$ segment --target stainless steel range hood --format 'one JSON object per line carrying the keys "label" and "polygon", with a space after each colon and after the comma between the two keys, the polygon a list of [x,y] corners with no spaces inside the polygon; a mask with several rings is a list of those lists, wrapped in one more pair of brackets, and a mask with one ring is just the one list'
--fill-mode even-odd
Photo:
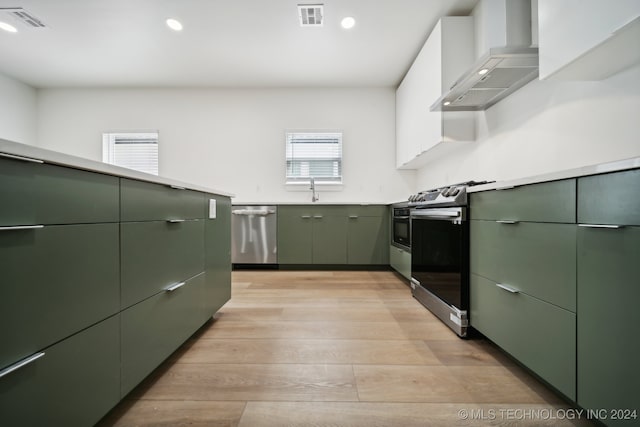
{"label": "stainless steel range hood", "polygon": [[476,43],[485,42],[490,48],[477,46],[477,50],[484,53],[462,76],[457,79],[448,92],[444,93],[431,107],[431,111],[476,111],[485,110],[534,79],[538,77],[538,48],[532,45],[532,9],[530,0],[481,0],[473,13],[476,27]]}
{"label": "stainless steel range hood", "polygon": [[538,76],[538,47],[502,47],[500,48],[492,48],[467,72],[456,81],[449,91],[437,100],[431,107],[431,111],[480,111],[488,108],[534,79]]}

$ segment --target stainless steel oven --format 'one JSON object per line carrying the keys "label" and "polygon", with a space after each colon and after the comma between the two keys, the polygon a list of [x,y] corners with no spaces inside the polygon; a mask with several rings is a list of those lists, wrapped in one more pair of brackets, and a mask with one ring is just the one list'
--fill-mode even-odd
{"label": "stainless steel oven", "polygon": [[410,210],[407,203],[400,203],[392,206],[393,211],[392,214],[392,245],[409,251],[411,246],[411,233]]}
{"label": "stainless steel oven", "polygon": [[411,224],[411,286],[413,296],[461,337],[466,337],[469,323],[468,313],[469,307],[469,233],[468,208],[466,187],[487,183],[471,181],[422,192],[409,198]]}
{"label": "stainless steel oven", "polygon": [[444,207],[436,208],[415,209],[411,211],[412,241],[411,284],[413,296],[437,316],[460,336],[465,337],[467,333],[469,301],[469,226],[466,207]]}

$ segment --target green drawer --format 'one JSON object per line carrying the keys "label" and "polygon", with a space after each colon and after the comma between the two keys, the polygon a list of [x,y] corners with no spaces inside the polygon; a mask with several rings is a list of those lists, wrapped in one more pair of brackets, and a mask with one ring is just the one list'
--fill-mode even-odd
{"label": "green drawer", "polygon": [[205,198],[203,193],[191,190],[175,188],[165,185],[127,179],[121,179],[121,221],[144,221],[178,219],[203,219],[209,207],[205,205]]}
{"label": "green drawer", "polygon": [[411,253],[404,250],[395,246],[391,245],[389,248],[390,259],[390,263],[391,267],[407,279],[410,280],[411,276]]}
{"label": "green drawer", "polygon": [[639,225],[640,225],[640,169],[635,170],[578,178],[578,222],[590,224]]}
{"label": "green drawer", "polygon": [[178,223],[163,221],[121,223],[121,309],[126,308],[165,289],[170,286],[183,281],[204,271],[204,220],[189,220]]}
{"label": "green drawer", "polygon": [[119,218],[118,198],[119,190],[119,181],[116,177],[48,164],[40,164],[0,158],[0,198],[2,205],[0,212],[0,226],[6,226],[36,224],[60,224],[118,222]]}
{"label": "green drawer", "polygon": [[197,330],[204,322],[201,315],[202,311],[203,297],[205,290],[205,275],[201,274],[187,281],[185,285],[171,292],[165,291],[129,308],[121,313],[121,397],[125,396]]}
{"label": "green drawer", "polygon": [[470,219],[497,220],[507,220],[545,222],[576,223],[576,179],[566,180],[527,185],[511,189],[488,191],[470,194]]}
{"label": "green drawer", "polygon": [[230,247],[231,237],[231,198],[212,195],[207,197],[216,199],[217,209],[217,218],[205,220],[205,262],[206,284],[206,295],[205,300],[207,305],[205,315],[210,317],[222,307],[231,297],[231,251]]}
{"label": "green drawer", "polygon": [[470,268],[471,272],[505,285],[511,286],[522,292],[574,312],[576,311],[576,224],[528,223],[506,224],[489,221],[473,220],[470,224]]}
{"label": "green drawer", "polygon": [[511,293],[497,287],[495,283],[472,273],[470,283],[470,319],[472,326],[486,336],[572,400],[576,399],[576,314],[521,293]]}
{"label": "green drawer", "polygon": [[41,229],[0,231],[0,270],[2,274],[2,295],[0,299],[0,355],[0,368],[10,364],[118,312],[119,308],[119,224],[98,224],[47,226]]}
{"label": "green drawer", "polygon": [[348,216],[352,216],[356,215],[359,216],[363,216],[386,217],[388,214],[388,207],[384,205],[347,205],[346,208],[346,213]]}
{"label": "green drawer", "polygon": [[75,426],[84,427],[94,425],[119,401],[120,368],[119,363],[119,316],[113,316],[44,350],[44,356],[0,378],[0,420],[3,426]]}
{"label": "green drawer", "polygon": [[[585,409],[604,409],[609,414],[614,410],[635,409],[640,410],[640,395],[638,388],[640,373],[636,368],[640,346],[636,337],[640,316],[638,305],[640,298],[640,265],[639,261],[640,227],[625,227],[620,229],[594,229],[580,228],[578,232],[578,366],[578,404]],[[637,425],[637,419],[624,422],[608,420],[611,425]]]}

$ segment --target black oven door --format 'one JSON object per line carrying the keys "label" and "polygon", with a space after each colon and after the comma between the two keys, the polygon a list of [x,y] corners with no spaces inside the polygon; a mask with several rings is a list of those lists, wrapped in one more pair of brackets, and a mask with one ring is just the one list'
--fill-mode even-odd
{"label": "black oven door", "polygon": [[412,240],[411,239],[412,257],[411,273],[413,281],[448,304],[462,310],[468,310],[469,300],[468,279],[469,226],[466,216],[466,207],[454,207],[452,208],[414,209],[411,214]]}

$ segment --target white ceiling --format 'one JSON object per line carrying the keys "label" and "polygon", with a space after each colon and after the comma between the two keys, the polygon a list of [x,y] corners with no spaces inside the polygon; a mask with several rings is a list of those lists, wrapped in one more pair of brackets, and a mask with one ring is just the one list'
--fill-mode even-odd
{"label": "white ceiling", "polygon": [[[20,6],[41,20],[48,28],[32,30],[0,9],[0,20],[11,23],[20,30],[14,34],[0,31],[0,72],[37,88],[54,87],[336,87],[397,86],[440,16],[468,14],[478,0],[144,0],[0,0],[0,8]],[[297,16],[297,3],[324,3],[325,25],[321,28],[300,28]],[[170,16],[183,22],[184,30],[177,34],[166,27],[164,20]],[[357,22],[352,30],[343,30],[339,21],[346,16],[354,16]]]}

